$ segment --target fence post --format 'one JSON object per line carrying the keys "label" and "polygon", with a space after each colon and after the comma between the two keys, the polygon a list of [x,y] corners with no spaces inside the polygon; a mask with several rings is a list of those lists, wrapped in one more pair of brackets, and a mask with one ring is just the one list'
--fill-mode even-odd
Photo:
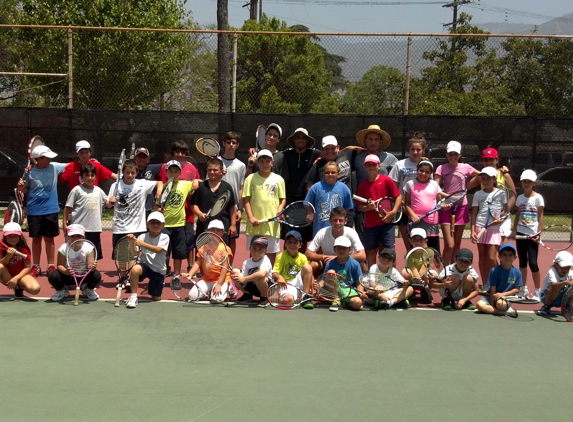
{"label": "fence post", "polygon": [[412,51],[412,37],[410,36],[408,37],[407,52],[407,60],[405,78],[404,101],[404,107],[403,114],[406,116],[409,112],[409,102],[410,80],[411,67]]}
{"label": "fence post", "polygon": [[232,74],[232,82],[231,95],[232,93],[231,102],[231,112],[234,113],[236,112],[236,94],[237,84],[236,86],[237,80],[237,51],[238,37],[236,32],[233,37],[233,51]]}
{"label": "fence post", "polygon": [[71,109],[73,108],[73,51],[72,44],[73,36],[72,29],[68,27],[68,86],[68,108]]}

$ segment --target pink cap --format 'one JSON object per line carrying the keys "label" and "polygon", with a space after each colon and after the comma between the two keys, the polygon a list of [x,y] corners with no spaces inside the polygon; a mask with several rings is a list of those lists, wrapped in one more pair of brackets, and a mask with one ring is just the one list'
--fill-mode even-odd
{"label": "pink cap", "polygon": [[368,155],[367,155],[364,162],[365,164],[370,163],[380,164],[380,160],[378,156],[374,154],[370,154]]}

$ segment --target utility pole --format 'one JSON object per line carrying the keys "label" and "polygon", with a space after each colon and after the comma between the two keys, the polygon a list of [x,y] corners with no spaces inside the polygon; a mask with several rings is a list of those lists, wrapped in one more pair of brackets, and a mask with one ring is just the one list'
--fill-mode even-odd
{"label": "utility pole", "polygon": [[[228,34],[224,33],[218,33],[217,58],[218,56],[218,88],[219,112],[230,112],[230,85],[229,54]],[[218,30],[228,30],[228,0],[217,0],[217,18]]]}
{"label": "utility pole", "polygon": [[243,7],[248,7],[249,9],[249,18],[250,20],[254,20],[258,22],[260,22],[260,18],[262,14],[262,0],[250,0],[249,3],[244,4]]}
{"label": "utility pole", "polygon": [[[453,21],[442,26],[446,27],[452,26],[452,32],[456,31],[458,20],[458,6],[471,3],[471,0],[455,0],[451,3],[449,3],[442,6],[443,7],[453,8]],[[452,39],[452,43],[451,52],[455,51],[456,38],[454,37]]]}

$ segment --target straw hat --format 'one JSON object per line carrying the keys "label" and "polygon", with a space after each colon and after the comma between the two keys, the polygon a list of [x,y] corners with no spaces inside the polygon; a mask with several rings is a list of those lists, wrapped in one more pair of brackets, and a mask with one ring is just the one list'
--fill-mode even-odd
{"label": "straw hat", "polygon": [[380,134],[381,138],[380,147],[379,145],[379,150],[385,150],[391,143],[391,138],[389,134],[385,131],[381,129],[378,125],[371,125],[366,129],[364,129],[358,132],[356,136],[357,143],[362,147],[365,147],[365,138],[368,133],[373,132]]}
{"label": "straw hat", "polygon": [[307,130],[304,128],[298,128],[293,132],[294,133],[287,138],[287,142],[290,146],[294,148],[295,147],[294,142],[294,137],[297,133],[301,133],[307,137],[307,147],[310,148],[314,146],[315,140],[314,138],[309,135]]}

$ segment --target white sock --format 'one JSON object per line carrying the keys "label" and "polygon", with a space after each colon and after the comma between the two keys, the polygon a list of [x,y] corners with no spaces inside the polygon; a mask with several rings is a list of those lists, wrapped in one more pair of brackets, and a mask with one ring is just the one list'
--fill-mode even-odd
{"label": "white sock", "polygon": [[390,307],[393,306],[394,303],[392,299],[389,299],[387,302]]}

